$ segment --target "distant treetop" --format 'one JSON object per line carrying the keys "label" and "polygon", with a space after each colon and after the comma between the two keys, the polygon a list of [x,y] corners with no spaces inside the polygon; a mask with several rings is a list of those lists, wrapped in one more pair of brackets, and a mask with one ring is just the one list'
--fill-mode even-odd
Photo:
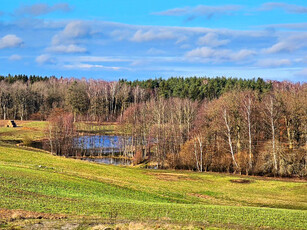
{"label": "distant treetop", "polygon": [[[273,82],[269,81],[265,81],[261,78],[246,79],[236,78],[217,77],[213,78],[203,77],[197,77],[173,77],[166,79],[158,78],[154,79],[129,81],[122,79],[118,80],[120,84],[125,84],[134,87],[138,86],[144,89],[146,89],[166,98],[174,97],[187,98],[194,100],[198,100],[219,98],[223,93],[234,90],[255,90],[261,93],[270,91],[273,87]],[[15,75],[14,76],[9,74],[8,76],[0,76],[0,82],[4,81],[11,84],[17,81],[33,84],[34,82],[45,81],[52,79],[58,79],[53,76],[49,77],[45,76],[45,77],[33,75],[28,76],[23,74]]]}
{"label": "distant treetop", "polygon": [[256,78],[250,79],[231,78],[221,77],[210,78],[204,77],[172,77],[167,79],[158,78],[139,81],[140,80],[128,81],[123,79],[119,82],[135,87],[138,86],[145,89],[157,90],[160,96],[164,96],[165,98],[174,97],[187,98],[195,100],[212,99],[220,97],[224,93],[233,90],[247,90],[245,89],[256,90],[261,93],[269,91],[272,89],[272,84],[269,82],[265,82],[262,78],[254,79]]}
{"label": "distant treetop", "polygon": [[17,81],[20,81],[25,83],[29,83],[33,84],[35,82],[41,81],[45,81],[50,80],[48,79],[53,77],[46,77],[48,76],[43,77],[41,76],[31,75],[29,76],[24,74],[12,75],[8,74],[7,76],[1,76],[0,74],[0,82],[3,81],[4,81],[11,84]]}

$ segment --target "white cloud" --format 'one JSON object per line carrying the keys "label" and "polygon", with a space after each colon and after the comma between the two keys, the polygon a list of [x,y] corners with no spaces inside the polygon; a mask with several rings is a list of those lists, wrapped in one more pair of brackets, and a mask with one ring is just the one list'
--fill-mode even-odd
{"label": "white cloud", "polygon": [[272,68],[276,67],[287,66],[291,65],[291,61],[288,59],[262,59],[257,62],[257,65],[261,67],[270,67]]}
{"label": "white cloud", "polygon": [[97,64],[78,63],[76,64],[70,64],[64,65],[64,68],[73,69],[102,69],[111,70],[115,71],[121,69],[121,67],[113,67],[105,66]]}
{"label": "white cloud", "polygon": [[191,48],[191,45],[189,44],[183,44],[179,47],[182,49],[187,49]]}
{"label": "white cloud", "polygon": [[177,40],[175,44],[179,44],[183,42],[186,42],[188,40],[188,36],[182,34],[177,36]]}
{"label": "white cloud", "polygon": [[191,8],[189,7],[185,7],[181,8],[175,8],[164,11],[152,13],[153,14],[157,15],[172,16],[179,16],[184,15],[191,11]]}
{"label": "white cloud", "polygon": [[249,58],[250,57],[256,54],[256,52],[251,50],[246,49],[243,49],[239,50],[239,52],[234,52],[230,53],[229,59],[231,60],[238,61]]}
{"label": "white cloud", "polygon": [[305,77],[305,81],[306,83],[307,72],[307,68],[305,68],[295,74],[298,76],[300,76]]}
{"label": "white cloud", "polygon": [[191,7],[175,8],[160,12],[152,13],[156,15],[175,16],[188,16],[188,20],[191,20],[197,17],[201,16],[205,16],[208,18],[210,18],[216,15],[229,15],[233,12],[237,11],[241,9],[241,6],[237,5],[232,5],[214,6],[200,5],[195,7]]}
{"label": "white cloud", "polygon": [[42,30],[40,29],[50,30],[50,31],[52,34],[54,30],[58,30],[63,28],[68,23],[66,22],[61,20],[61,21],[50,20],[41,18],[25,17],[19,17],[21,18],[16,18],[12,24],[11,24],[13,27],[16,26],[20,29],[20,28],[35,31]]}
{"label": "white cloud", "polygon": [[202,48],[197,48],[190,51],[186,54],[186,56],[191,57],[196,57],[207,58],[214,57],[216,55],[216,51],[211,48],[207,47],[200,47]]}
{"label": "white cloud", "polygon": [[17,61],[22,59],[23,58],[19,55],[15,54],[13,56],[12,54],[9,58],[9,60],[13,61]]}
{"label": "white cloud", "polygon": [[114,30],[110,33],[111,37],[115,38],[115,39],[120,41],[123,40],[128,39],[126,38],[131,37],[131,33],[132,34],[130,30],[124,29],[117,29],[115,30]]}
{"label": "white cloud", "polygon": [[231,41],[227,40],[219,40],[217,34],[212,32],[210,32],[205,35],[199,38],[198,40],[198,44],[203,45],[209,46],[212,47],[216,47],[228,44]]}
{"label": "white cloud", "polygon": [[265,3],[261,6],[260,10],[267,11],[275,9],[282,9],[289,13],[306,14],[307,14],[307,7],[297,5],[293,4],[290,4],[278,2],[267,2],[269,3]]}
{"label": "white cloud", "polygon": [[68,45],[62,45],[52,46],[48,48],[47,47],[47,51],[62,53],[83,53],[87,52],[87,49],[83,47],[82,47],[72,44]]}
{"label": "white cloud", "polygon": [[165,53],[165,51],[163,50],[158,49],[154,48],[150,48],[146,53],[152,55],[166,54]]}
{"label": "white cloud", "polygon": [[55,59],[50,56],[51,55],[45,54],[43,54],[37,57],[36,58],[36,62],[41,65],[44,64],[55,64]]}
{"label": "white cloud", "polygon": [[173,32],[169,31],[159,30],[161,31],[147,30],[149,31],[137,30],[131,39],[131,41],[138,42],[144,42],[154,40],[161,40],[172,39],[176,38],[176,37]]}
{"label": "white cloud", "polygon": [[65,37],[74,37],[72,38],[83,37],[88,36],[90,32],[90,28],[88,24],[82,21],[71,21],[73,22],[68,23],[64,29],[62,33]]}
{"label": "white cloud", "polygon": [[307,47],[307,33],[295,33],[297,34],[286,36],[281,36],[278,42],[270,47],[265,49],[264,50],[265,53],[269,53],[269,54],[281,52],[292,52],[295,50],[297,50],[303,47]]}
{"label": "white cloud", "polygon": [[13,34],[9,34],[5,36],[0,39],[0,49],[8,48],[12,48],[21,46],[23,43],[22,39]]}
{"label": "white cloud", "polygon": [[151,63],[146,60],[135,60],[131,62],[130,65],[131,66],[143,66],[149,64],[147,63]]}
{"label": "white cloud", "polygon": [[108,56],[66,56],[64,57],[65,56],[61,57],[61,60],[65,62],[83,63],[85,62],[89,63],[87,62],[127,62],[131,61],[131,57],[127,58],[116,57]]}
{"label": "white cloud", "polygon": [[115,28],[110,32],[109,31],[109,36],[118,41],[129,40],[133,42],[146,42],[164,40],[175,40],[175,44],[179,44],[188,40],[190,36],[192,36],[196,33],[203,33],[208,31],[210,29],[204,28],[197,28],[179,27],[157,26],[134,26],[122,24],[119,29]]}
{"label": "white cloud", "polygon": [[44,3],[38,3],[36,4],[35,4],[27,6],[22,6],[18,9],[16,10],[15,14],[20,15],[27,14],[31,15],[36,16],[42,15],[57,11],[67,12],[71,10],[71,9],[67,3],[59,3],[52,6],[49,5]]}
{"label": "white cloud", "polygon": [[52,44],[55,45],[57,45],[65,43],[71,43],[73,39],[80,38],[84,38],[90,36],[91,32],[91,28],[90,28],[89,24],[83,21],[71,21],[73,22],[69,22],[61,32],[53,36],[52,40]]}
{"label": "white cloud", "polygon": [[194,60],[205,61],[217,62],[234,61],[240,61],[248,58],[255,54],[255,52],[251,50],[244,49],[237,51],[239,52],[232,51],[228,49],[215,49],[208,47],[201,47],[190,51],[186,53],[186,57],[195,58]]}
{"label": "white cloud", "polygon": [[290,51],[290,52],[294,50],[294,45],[292,45],[287,42],[279,42],[270,47],[266,49],[265,50],[266,53],[275,53],[283,51]]}
{"label": "white cloud", "polygon": [[273,28],[280,28],[284,29],[299,30],[307,30],[307,23],[285,23],[281,24],[276,24],[264,25],[260,27]]}

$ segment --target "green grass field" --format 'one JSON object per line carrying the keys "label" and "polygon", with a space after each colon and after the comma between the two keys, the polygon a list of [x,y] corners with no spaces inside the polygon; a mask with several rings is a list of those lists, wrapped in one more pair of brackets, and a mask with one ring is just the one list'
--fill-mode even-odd
{"label": "green grass field", "polygon": [[[213,226],[229,228],[248,228],[307,229],[307,182],[279,180],[255,177],[243,177],[213,173],[200,173],[185,171],[157,170],[150,170],[131,167],[123,167],[97,164],[54,156],[38,150],[31,150],[17,146],[10,141],[15,140],[21,140],[27,136],[33,139],[43,138],[44,122],[26,122],[22,128],[11,129],[7,128],[0,128],[0,178],[0,209],[19,209],[44,213],[61,214],[67,215],[71,218],[78,218],[84,216],[108,220],[116,217],[116,221],[135,221],[144,222],[151,221],[190,224],[197,226]],[[242,179],[248,179],[251,183],[237,183]]]}

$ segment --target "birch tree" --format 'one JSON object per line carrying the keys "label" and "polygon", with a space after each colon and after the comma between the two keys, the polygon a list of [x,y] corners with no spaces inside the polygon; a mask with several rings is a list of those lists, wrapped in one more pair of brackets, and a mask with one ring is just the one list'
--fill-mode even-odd
{"label": "birch tree", "polygon": [[273,164],[274,173],[278,173],[278,168],[276,144],[276,124],[278,117],[277,101],[274,94],[268,94],[265,99],[264,102],[264,107],[265,105],[264,111],[263,109],[265,115],[266,121],[270,127],[271,133],[272,150]]}

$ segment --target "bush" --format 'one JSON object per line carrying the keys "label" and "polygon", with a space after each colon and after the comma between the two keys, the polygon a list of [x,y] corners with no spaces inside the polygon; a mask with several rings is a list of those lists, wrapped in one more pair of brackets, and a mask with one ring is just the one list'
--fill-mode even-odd
{"label": "bush", "polygon": [[133,164],[136,165],[142,162],[143,159],[142,154],[143,156],[142,151],[138,150],[137,150],[133,158]]}
{"label": "bush", "polygon": [[29,137],[27,136],[23,138],[23,145],[26,146],[31,146],[33,142],[33,140]]}

